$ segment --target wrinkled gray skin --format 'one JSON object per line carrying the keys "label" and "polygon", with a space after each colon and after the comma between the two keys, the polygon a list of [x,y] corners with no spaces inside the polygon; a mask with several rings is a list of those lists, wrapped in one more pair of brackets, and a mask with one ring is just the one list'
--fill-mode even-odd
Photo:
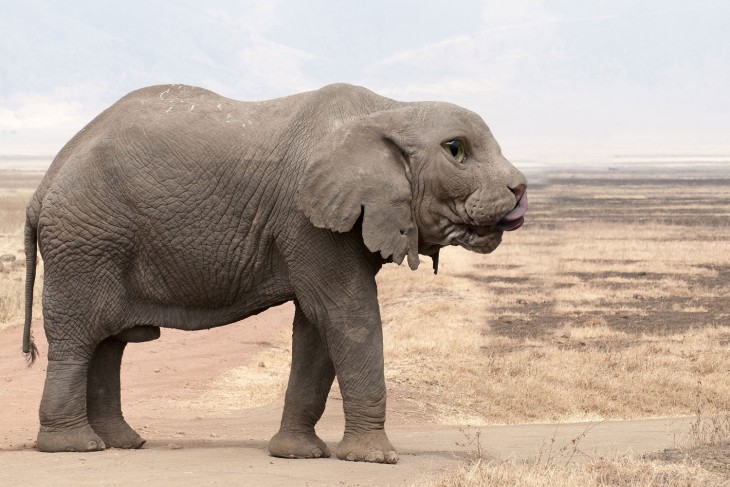
{"label": "wrinkled gray skin", "polygon": [[[36,351],[30,335],[30,311],[37,244],[45,263],[43,310],[49,350],[37,445],[42,452],[138,448],[145,442],[123,419],[120,404],[120,364],[126,343],[157,339],[160,327],[199,330],[232,323],[290,300],[296,304],[293,332],[292,364],[280,430],[270,441],[270,454],[283,457],[328,457],[331,451],[314,432],[335,375],[341,388],[346,422],[344,436],[334,452],[341,459],[396,463],[397,456],[384,431],[386,397],[381,322],[374,276],[385,262],[407,260],[412,269],[419,265],[419,253],[436,257],[441,246],[457,245],[486,254],[499,245],[503,230],[521,225],[526,199],[518,205],[526,179],[503,157],[486,124],[476,114],[448,103],[400,103],[358,87],[341,85],[261,103],[238,102],[199,88],[175,85],[150,87],[130,93],[91,122],[60,151],[27,208],[26,239],[28,270],[24,351],[34,360]],[[441,144],[454,138],[463,141],[468,157],[460,164]]]}

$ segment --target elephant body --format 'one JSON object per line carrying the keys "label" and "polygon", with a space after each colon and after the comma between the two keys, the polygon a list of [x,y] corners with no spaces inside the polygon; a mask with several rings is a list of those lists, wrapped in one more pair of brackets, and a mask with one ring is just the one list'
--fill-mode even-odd
{"label": "elephant body", "polygon": [[[342,84],[267,102],[238,102],[194,86],[153,86],[130,93],[87,125],[58,154],[28,206],[26,228],[28,271],[24,351],[36,358],[30,332],[30,311],[37,244],[45,263],[43,298],[44,326],[49,345],[47,375],[40,410],[40,451],[95,450],[111,447],[137,448],[144,442],[124,420],[119,399],[119,369],[125,344],[159,337],[159,327],[196,330],[232,323],[287,301],[295,301],[292,366],[281,427],[268,447],[273,455],[288,457],[325,457],[331,453],[314,432],[335,374],[342,390],[346,421],[344,436],[336,451],[339,458],[393,463],[398,459],[384,432],[385,404],[381,329],[375,275],[384,263],[407,261],[415,269],[420,253],[436,257],[442,245],[457,244],[486,253],[498,246],[502,231],[520,226],[526,205],[524,177],[504,160],[487,127],[475,114],[449,104],[396,102],[360,88]],[[466,139],[474,173],[466,174],[466,162],[432,162],[436,152],[446,160],[457,150],[443,142]],[[452,134],[429,139],[422,134],[461,124]],[[483,181],[500,188],[492,197]]]}

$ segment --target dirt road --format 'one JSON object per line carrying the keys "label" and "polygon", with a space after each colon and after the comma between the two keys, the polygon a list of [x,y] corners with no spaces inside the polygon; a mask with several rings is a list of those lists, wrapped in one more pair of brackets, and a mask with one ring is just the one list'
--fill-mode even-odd
{"label": "dirt road", "polygon": [[[390,401],[387,427],[392,441],[400,452],[400,463],[394,466],[358,464],[331,459],[311,460],[284,460],[267,456],[267,440],[277,431],[282,405],[281,399],[267,406],[236,410],[188,409],[180,406],[195,389],[190,384],[210,383],[236,367],[249,365],[290,327],[293,307],[285,305],[238,324],[202,332],[188,333],[164,330],[160,341],[129,345],[123,368],[123,402],[126,419],[149,441],[141,451],[114,450],[92,453],[43,454],[32,449],[38,425],[37,412],[45,369],[45,346],[40,322],[34,325],[42,355],[35,367],[26,368],[20,353],[21,327],[0,330],[0,486],[128,485],[237,485],[286,486],[354,485],[404,485],[448,467],[476,453],[476,432],[480,430],[479,443],[489,457],[526,457],[559,453],[581,457],[610,452],[639,454],[670,447],[687,430],[689,419],[680,419],[546,425],[492,426],[466,429],[432,424],[403,413],[411,406]],[[344,424],[340,403],[332,399],[317,431],[333,447],[339,439]],[[573,439],[579,439],[574,449]]]}

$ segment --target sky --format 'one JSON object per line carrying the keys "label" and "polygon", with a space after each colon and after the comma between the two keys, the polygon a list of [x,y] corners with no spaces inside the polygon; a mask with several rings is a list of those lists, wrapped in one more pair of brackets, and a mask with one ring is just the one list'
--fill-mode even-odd
{"label": "sky", "polygon": [[567,157],[615,158],[630,155],[730,155],[730,3],[725,0],[466,0],[426,1],[370,0],[162,1],[0,0],[0,158],[28,154],[50,159],[88,121],[129,91],[152,84],[185,83],[204,87],[238,100],[264,100],[315,89],[336,81],[364,86],[384,96],[406,101],[445,100],[476,111],[486,120],[509,159],[547,161]]}

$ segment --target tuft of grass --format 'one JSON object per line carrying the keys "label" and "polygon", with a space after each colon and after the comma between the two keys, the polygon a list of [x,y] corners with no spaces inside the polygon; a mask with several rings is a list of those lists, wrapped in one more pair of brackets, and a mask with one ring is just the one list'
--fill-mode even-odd
{"label": "tuft of grass", "polygon": [[[686,449],[676,449],[636,458],[628,454],[594,457],[581,450],[580,443],[598,423],[589,424],[583,432],[562,446],[556,445],[555,437],[543,447],[537,456],[527,460],[499,459],[489,455],[480,443],[481,431],[468,427],[459,429],[464,438],[455,444],[466,452],[465,462],[436,476],[421,479],[412,487],[462,487],[539,486],[584,487],[643,486],[647,487],[672,486],[704,486],[711,487],[730,486],[730,467],[727,462],[730,456],[718,450],[707,449],[708,441],[712,444],[720,438],[725,441],[730,441],[724,429],[721,436],[717,435],[717,417],[713,416],[709,423],[713,427],[708,437],[707,431],[696,429],[708,415],[704,409],[709,404],[703,396],[698,403],[697,422],[693,424],[690,432],[692,440],[700,443]],[[701,384],[698,384],[698,396],[702,396]],[[724,418],[719,424],[726,425]],[[729,442],[724,447],[730,447]]]}
{"label": "tuft of grass", "polygon": [[449,471],[434,479],[424,479],[411,485],[415,487],[600,487],[631,486],[654,487],[719,487],[728,485],[727,478],[721,475],[690,464],[676,464],[636,459],[626,456],[610,458],[601,457],[580,463],[541,465],[513,460],[503,461],[481,461]]}
{"label": "tuft of grass", "polygon": [[713,446],[728,444],[728,448],[730,448],[730,406],[723,398],[718,398],[716,392],[712,390],[706,390],[703,386],[702,380],[698,380],[695,394],[696,400],[695,419],[690,428],[689,435],[690,447],[697,447],[706,445]]}

